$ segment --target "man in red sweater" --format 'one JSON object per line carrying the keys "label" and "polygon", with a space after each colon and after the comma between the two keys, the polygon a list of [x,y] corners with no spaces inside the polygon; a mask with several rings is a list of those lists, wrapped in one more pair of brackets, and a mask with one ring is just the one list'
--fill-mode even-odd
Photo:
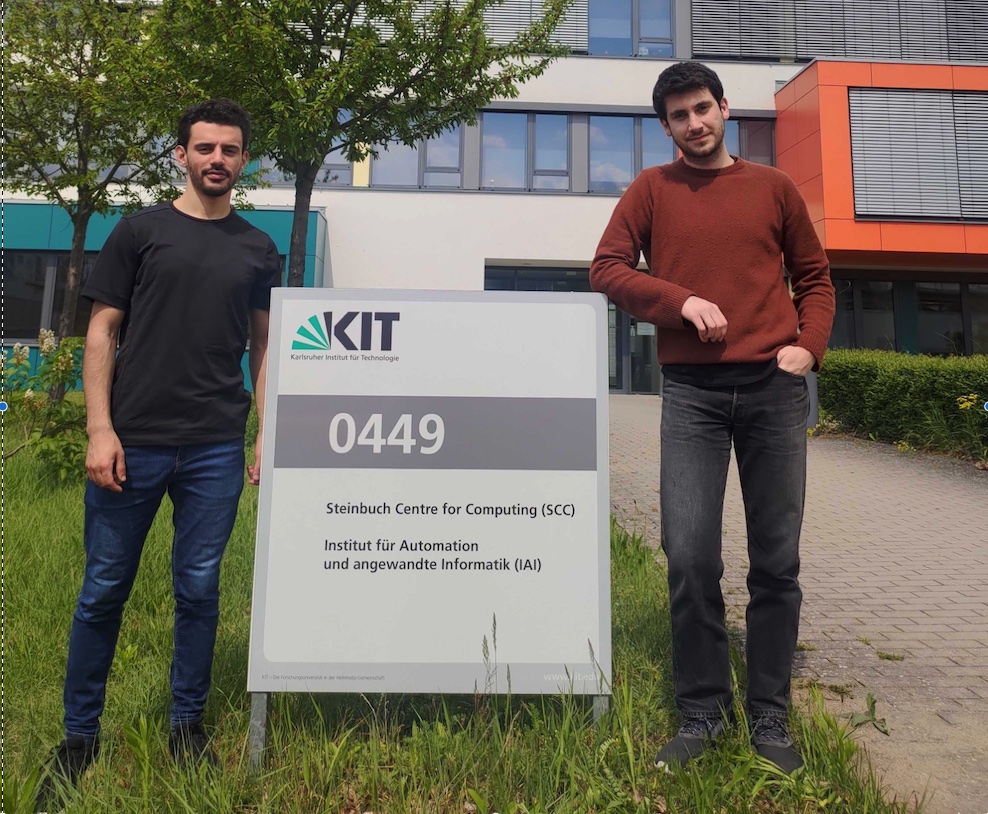
{"label": "man in red sweater", "polygon": [[[820,367],[836,308],[828,262],[795,184],[780,171],[730,156],[723,141],[728,106],[718,75],[698,62],[683,62],[662,71],[653,92],[653,105],[663,126],[683,154],[679,162],[643,170],[621,198],[602,237],[590,273],[590,283],[628,313],[657,327],[658,358],[664,373],[660,482],[663,549],[668,560],[675,694],[682,721],[678,734],[658,752],[657,767],[680,765],[697,756],[725,730],[733,708],[729,646],[720,581],[723,501],[732,443],[736,453],[747,518],[750,599],[747,610],[747,709],[756,751],[789,773],[803,764],[788,730],[791,673],[801,602],[798,543],[804,507],[808,397],[805,374]],[[650,273],[636,270],[642,253]],[[791,277],[792,295],[786,283],[785,269]]]}

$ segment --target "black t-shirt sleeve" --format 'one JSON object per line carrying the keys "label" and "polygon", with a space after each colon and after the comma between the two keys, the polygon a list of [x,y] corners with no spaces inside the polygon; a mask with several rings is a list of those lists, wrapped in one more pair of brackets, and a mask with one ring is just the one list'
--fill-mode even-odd
{"label": "black t-shirt sleeve", "polygon": [[92,301],[105,303],[110,306],[124,310],[129,310],[140,260],[132,227],[126,219],[122,219],[111,232],[97,258],[81,295]]}
{"label": "black t-shirt sleeve", "polygon": [[270,310],[271,287],[281,286],[282,266],[281,258],[273,241],[269,241],[263,270],[258,276],[251,291],[249,302],[249,307],[253,309]]}

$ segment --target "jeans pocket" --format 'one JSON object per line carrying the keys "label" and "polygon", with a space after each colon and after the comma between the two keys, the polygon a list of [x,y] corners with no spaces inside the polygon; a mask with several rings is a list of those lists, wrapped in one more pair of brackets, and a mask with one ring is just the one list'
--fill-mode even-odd
{"label": "jeans pocket", "polygon": [[798,381],[805,382],[806,378],[805,376],[786,371],[781,368],[777,367],[777,372],[787,377],[794,379]]}

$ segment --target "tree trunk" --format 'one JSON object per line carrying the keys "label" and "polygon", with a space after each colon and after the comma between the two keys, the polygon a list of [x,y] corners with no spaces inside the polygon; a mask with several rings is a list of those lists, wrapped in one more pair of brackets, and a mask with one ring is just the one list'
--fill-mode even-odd
{"label": "tree trunk", "polygon": [[292,229],[290,245],[288,287],[302,287],[304,278],[309,209],[315,180],[319,166],[313,163],[300,163],[296,168],[295,196]]}
{"label": "tree trunk", "polygon": [[85,256],[85,244],[88,225],[92,212],[87,209],[80,208],[73,217],[73,234],[66,283],[64,291],[62,311],[58,321],[56,336],[60,339],[70,335],[74,326]]}

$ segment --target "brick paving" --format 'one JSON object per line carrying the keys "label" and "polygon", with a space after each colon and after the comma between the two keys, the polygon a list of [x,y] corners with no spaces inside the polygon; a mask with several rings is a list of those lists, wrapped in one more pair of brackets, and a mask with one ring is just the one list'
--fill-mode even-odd
{"label": "brick paving", "polygon": [[[877,769],[900,799],[915,792],[934,794],[926,810],[931,814],[985,814],[988,810],[988,475],[964,463],[863,441],[825,436],[809,439],[807,500],[801,544],[804,599],[795,685],[823,687],[833,712],[863,711],[868,691],[878,698],[878,717],[885,717],[893,732],[887,738],[870,727],[857,730]],[[611,509],[626,527],[639,530],[652,547],[659,547],[658,481],[660,397],[610,396]],[[747,563],[744,514],[736,468],[732,461],[725,504],[724,529],[725,592],[732,626],[742,627]]]}

